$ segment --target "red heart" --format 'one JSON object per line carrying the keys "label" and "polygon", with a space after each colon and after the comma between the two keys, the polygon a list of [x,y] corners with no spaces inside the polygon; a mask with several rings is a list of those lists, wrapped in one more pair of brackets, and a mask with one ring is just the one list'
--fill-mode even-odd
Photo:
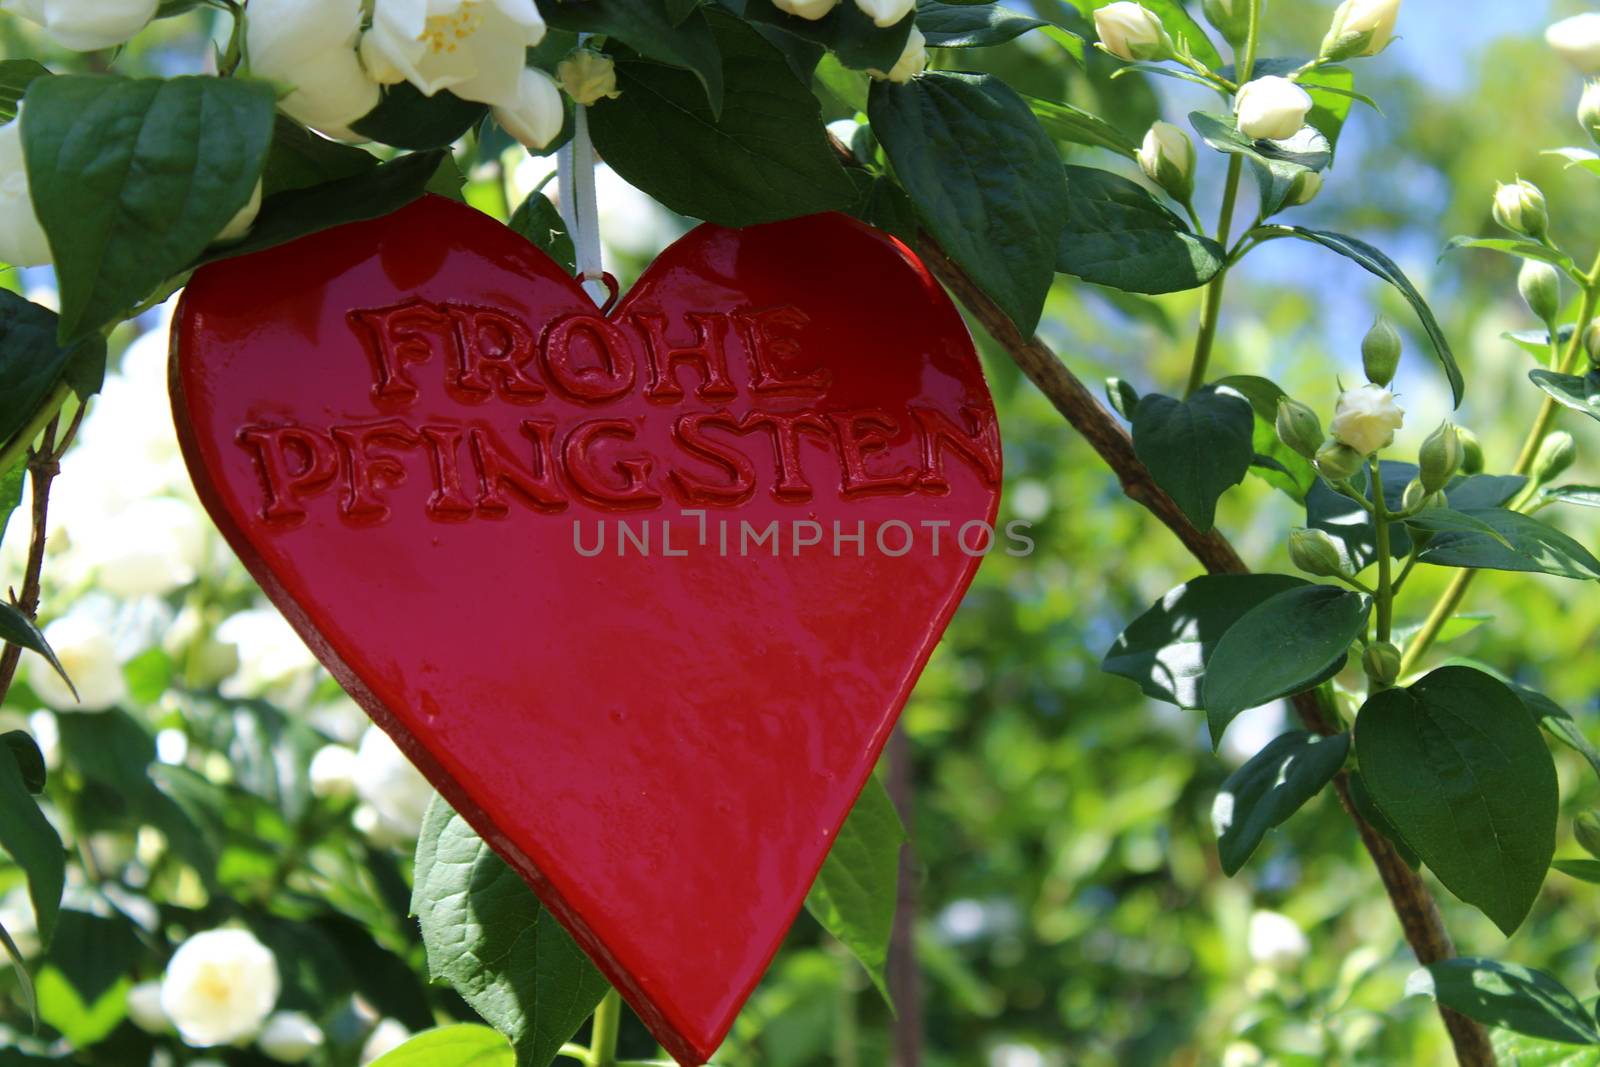
{"label": "red heart", "polygon": [[[353,224],[197,271],[186,292],[175,337],[174,408],[182,445],[202,500],[242,560],[325,665],[492,846],[526,878],[676,1058],[697,1065],[712,1055],[782,940],[928,656],[976,570],[988,525],[997,509],[1001,457],[992,404],[964,323],[926,269],[899,243],[841,215],[819,216],[737,231],[702,225],[664,252],[606,318],[550,258],[485,214],[432,196],[382,220]],[[776,520],[781,545],[750,542]],[[636,549],[648,522],[649,556]]]}

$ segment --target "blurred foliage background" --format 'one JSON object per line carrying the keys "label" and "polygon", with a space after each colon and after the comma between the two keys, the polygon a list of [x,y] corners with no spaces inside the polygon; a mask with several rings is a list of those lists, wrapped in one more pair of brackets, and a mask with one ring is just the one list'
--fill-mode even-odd
{"label": "blurred foliage background", "polygon": [[[1412,960],[1351,825],[1326,793],[1276,833],[1236,879],[1220,874],[1208,813],[1224,776],[1279,731],[1281,707],[1249,713],[1213,758],[1199,717],[1149,702],[1096,664],[1124,622],[1197,569],[1163,528],[1121,497],[1113,477],[1001,354],[985,352],[1008,455],[1004,517],[1032,521],[1038,550],[1029,558],[990,557],[918,687],[903,719],[914,757],[920,952],[929,1067],[1446,1063],[1448,1052],[1431,1001],[1402,996]],[[471,1013],[444,987],[427,987],[421,944],[407,912],[410,845],[427,793],[253,588],[194,502],[172,435],[164,389],[168,303],[113,336],[113,372],[56,484],[43,618],[70,617],[64,659],[110,648],[121,673],[91,679],[116,710],[67,711],[38,670],[26,671],[0,711],[0,729],[29,728],[51,759],[50,809],[74,853],[62,926],[48,955],[32,960],[44,1025],[33,1033],[14,973],[0,968],[0,1067],[48,1062],[100,1065],[267,1063],[255,1049],[196,1052],[136,1025],[141,996],[186,934],[241,920],[278,954],[286,1008],[310,1014],[328,1039],[308,1063],[355,1065],[398,1034]],[[1471,382],[1459,420],[1483,439],[1491,469],[1505,468],[1539,398],[1525,380],[1528,357],[1500,334],[1534,325],[1516,297],[1511,259],[1440,251],[1452,234],[1487,232],[1494,182],[1526,176],[1549,194],[1557,237],[1582,249],[1596,238],[1600,185],[1539,151],[1579,140],[1571,115],[1580,86],[1537,39],[1546,22],[1579,9],[1568,3],[1407,0],[1396,46],[1359,67],[1360,85],[1384,110],[1355,109],[1324,192],[1299,221],[1366,237],[1394,254],[1443,319]],[[1278,241],[1249,258],[1229,286],[1214,369],[1268,375],[1327,415],[1340,378],[1359,382],[1359,339],[1379,309],[1408,330],[1416,321],[1377,280],[1305,244]],[[717,1062],[733,1067],[884,1064],[890,1017],[856,966],[805,914]],[[1593,737],[1600,664],[1589,647],[1600,610],[1590,584],[1489,572],[1468,605],[1499,620],[1452,643],[1558,699]],[[1086,380],[1123,376],[1143,390],[1175,389],[1185,375],[1200,293],[1137,299],[1059,278],[1040,332]],[[1545,967],[1588,997],[1597,960],[1595,897],[1579,883],[1553,872],[1532,917],[1509,943],[1478,913],[1439,894],[1460,951]],[[1176,121],[1203,101],[1202,89],[1077,70],[1038,35],[960,57],[1035,95],[1094,103],[1137,137],[1158,115]],[[602,169],[599,192],[608,266],[626,281],[687,226]],[[1288,500],[1253,478],[1224,500],[1219,523],[1257,568],[1289,571],[1283,537],[1296,520]],[[121,73],[206,70],[213,48],[205,11],[159,23],[109,63]],[[501,217],[554,166],[514,150],[490,160],[469,143],[459,150],[471,203]],[[1408,451],[1448,412],[1448,395],[1419,335],[1398,375]],[[1297,2],[1272,9],[1263,55],[1314,51],[1333,3]],[[93,58],[54,52],[17,19],[0,18],[0,54],[48,56],[56,70],[84,69]],[[0,919],[27,952],[30,914],[19,871],[0,867]],[[1596,805],[1596,783],[1572,751],[1555,749],[1567,813]],[[27,541],[23,507],[0,542],[0,582],[16,583]],[[1212,215],[1224,167],[1211,155],[1201,161],[1200,211]],[[49,271],[11,272],[0,283],[48,302]],[[1078,16],[1058,0],[1035,0],[1038,13],[1070,25]],[[649,1038],[629,1019],[623,1052],[649,1055]],[[1585,456],[1574,480],[1592,481],[1600,466]]]}

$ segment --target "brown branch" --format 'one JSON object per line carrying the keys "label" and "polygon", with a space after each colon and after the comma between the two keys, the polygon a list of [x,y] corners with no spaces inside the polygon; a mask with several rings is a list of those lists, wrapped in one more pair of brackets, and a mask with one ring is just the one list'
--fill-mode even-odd
{"label": "brown branch", "polygon": [[[1190,553],[1211,573],[1245,573],[1248,569],[1228,540],[1215,530],[1198,532],[1169,495],[1159,487],[1136,455],[1128,431],[1043,342],[1022,335],[1011,320],[929,236],[921,237],[916,250],[935,276],[951,291],[1073,427],[1111,467],[1127,496],[1145,507],[1177,536]],[[1389,840],[1359,816],[1352,804],[1346,775],[1342,771],[1335,779],[1335,789],[1373,861],[1407,941],[1419,962],[1424,965],[1456,955],[1435,901],[1421,877],[1402,860]],[[1462,1067],[1493,1067],[1497,1063],[1485,1029],[1477,1023],[1441,1005],[1440,1012]],[[1329,719],[1313,693],[1294,697],[1294,706],[1309,729],[1322,734],[1336,734],[1340,727]]]}

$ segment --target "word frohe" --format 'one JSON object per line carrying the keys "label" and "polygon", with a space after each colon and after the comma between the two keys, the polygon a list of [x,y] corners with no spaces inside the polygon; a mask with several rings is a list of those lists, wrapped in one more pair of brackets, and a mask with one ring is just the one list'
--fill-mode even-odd
{"label": "word frohe", "polygon": [[[263,485],[262,517],[272,523],[299,524],[311,499],[331,495],[346,520],[381,523],[390,513],[395,488],[412,479],[426,479],[425,513],[445,521],[504,516],[515,507],[557,513],[577,500],[608,511],[653,508],[671,496],[682,505],[732,507],[748,501],[763,488],[779,501],[805,502],[816,492],[802,459],[819,445],[830,457],[842,497],[948,493],[953,459],[990,487],[1000,482],[998,435],[992,411],[964,408],[954,413],[912,401],[899,411],[876,407],[828,408],[830,371],[796,366],[805,358],[793,335],[808,320],[794,307],[687,314],[677,325],[650,311],[635,311],[616,321],[597,313],[568,314],[537,331],[511,313],[483,306],[411,300],[393,307],[352,311],[347,319],[370,363],[372,415],[318,428],[296,423],[246,425],[235,437],[253,458]],[[690,402],[678,371],[696,378]]]}

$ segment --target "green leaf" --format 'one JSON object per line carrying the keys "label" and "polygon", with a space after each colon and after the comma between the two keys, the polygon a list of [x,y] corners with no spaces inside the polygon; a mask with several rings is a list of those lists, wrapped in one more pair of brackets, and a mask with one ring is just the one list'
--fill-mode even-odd
{"label": "green leaf", "polygon": [[[1476,630],[1496,617],[1492,614],[1484,612],[1468,612],[1452,615],[1444,623],[1435,639],[1436,644],[1448,643]],[[1393,636],[1394,642],[1402,647],[1420,632],[1424,623],[1420,621],[1398,625],[1394,627]]]}
{"label": "green leaf", "polygon": [[447,980],[479,1015],[513,1043],[519,1067],[546,1067],[594,1010],[610,986],[525,882],[440,798],[435,797],[426,815],[417,846],[412,909],[419,919],[432,978]]}
{"label": "green leaf", "polygon": [[115,910],[101,916],[73,909],[61,912],[59,928],[53,945],[39,964],[36,981],[41,1020],[56,1028],[75,1048],[87,1048],[109,1035],[126,1017],[126,996],[131,983],[130,973],[143,952],[132,923]]}
{"label": "green leaf", "polygon": [[618,55],[617,70],[622,96],[597,102],[590,110],[591,131],[600,154],[620,175],[673,210],[727,226],[745,226],[850,206],[855,187],[831,150],[815,96],[783,67],[782,54],[751,28],[720,15],[712,22],[725,55],[729,104],[718,121],[708,109],[699,83],[688,73],[655,62]]}
{"label": "green leaf", "polygon": [[[1251,445],[1259,458],[1250,469],[1268,483],[1303,505],[1311,488],[1318,483],[1317,475],[1309,460],[1282,442],[1276,431],[1276,415],[1278,400],[1286,394],[1279,386],[1264,377],[1249,375],[1234,375],[1220,379],[1212,384],[1234,390],[1244,396],[1250,403],[1255,416]],[[1260,459],[1271,461],[1267,466]]]}
{"label": "green leaf", "polygon": [[370,152],[319,136],[281,114],[276,117],[273,136],[262,175],[263,195],[264,199],[289,190],[306,188],[337,180],[366,174],[378,167],[380,160]]}
{"label": "green leaf", "polygon": [[508,224],[510,228],[528,240],[558,263],[570,274],[576,271],[574,245],[559,212],[551,201],[540,192],[535,191],[530,194],[513,214]]}
{"label": "green leaf", "polygon": [[1212,806],[1212,825],[1218,837],[1219,856],[1224,872],[1231,877],[1241,869],[1269,830],[1283,823],[1328,784],[1343,765],[1351,742],[1347,732],[1327,737],[1304,731],[1293,731],[1277,737],[1225,780]]}
{"label": "green leaf", "polygon": [[1544,694],[1531,688],[1507,681],[1508,685],[1517,696],[1534,720],[1558,740],[1584,757],[1596,774],[1600,776],[1600,752],[1588,739],[1578,724],[1566,710]]}
{"label": "green leaf", "polygon": [[1397,264],[1379,249],[1361,240],[1341,234],[1298,226],[1273,226],[1264,229],[1277,236],[1293,236],[1325,247],[1349,259],[1374,275],[1394,286],[1409,302],[1430,339],[1450,384],[1455,405],[1459,407],[1464,391],[1464,381],[1448,341],[1426,301]]}
{"label": "green leaf", "polygon": [[55,930],[65,883],[65,852],[59,835],[40,810],[33,796],[25,772],[9,745],[0,746],[0,846],[25,873],[41,943],[48,945]]}
{"label": "green leaf", "polygon": [[[36,1027],[39,1019],[37,995],[31,974],[21,951],[10,933],[0,923],[0,947],[10,961],[24,1008]],[[0,1058],[0,1067],[8,1067],[6,1059]]]}
{"label": "green leaf", "polygon": [[1494,526],[1473,514],[1453,510],[1447,507],[1430,508],[1404,519],[1404,524],[1412,530],[1427,533],[1447,532],[1475,534],[1489,538],[1499,545],[1510,548],[1510,544]]}
{"label": "green leaf", "polygon": [[1600,562],[1584,547],[1562,532],[1530,516],[1500,508],[1464,510],[1463,515],[1482,521],[1498,538],[1487,533],[1466,531],[1446,531],[1435,534],[1418,557],[1421,562],[1444,566],[1543,573],[1583,580],[1600,578]]}
{"label": "green leaf", "polygon": [[451,165],[447,152],[409,153],[368,172],[303,188],[289,189],[265,200],[256,222],[243,240],[210,251],[200,260],[201,264],[240,256],[284,244],[304,236],[347,223],[378,218],[398,210],[423,195],[431,178],[442,166]]}
{"label": "green leaf", "polygon": [[1378,807],[1358,769],[1353,766],[1347,775],[1351,804],[1362,819],[1388,840],[1402,860],[1414,871],[1421,868],[1421,859],[1407,843],[1390,821]]}
{"label": "green leaf", "polygon": [[[1223,66],[1220,54],[1197,22],[1189,14],[1180,0],[1141,0],[1142,6],[1157,15],[1174,41],[1181,47],[1186,47],[1190,54],[1213,70],[1218,70]],[[1095,10],[1108,6],[1114,0],[1072,0],[1081,9],[1085,9],[1085,14],[1091,14]]]}
{"label": "green leaf", "polygon": [[63,375],[74,350],[57,344],[58,319],[54,313],[8,290],[0,289],[0,443],[7,442],[26,426]]}
{"label": "green leaf", "polygon": [[1520,259],[1530,259],[1546,262],[1571,272],[1577,270],[1574,262],[1567,254],[1538,242],[1509,238],[1480,238],[1465,235],[1455,237],[1448,241],[1441,256],[1460,249],[1477,249],[1495,251]]}
{"label": "green leaf", "polygon": [[871,776],[837,837],[806,900],[806,907],[814,918],[857,957],[887,1003],[891,999],[886,974],[888,948],[896,912],[900,851],[906,837],[902,822],[886,790],[875,776]]}
{"label": "green leaf", "polygon": [[871,87],[868,109],[872,128],[929,232],[1026,336],[1036,328],[1054,275],[1057,237],[1068,217],[1067,191],[1056,150],[1024,100],[995,76],[930,72],[902,85],[880,80]]}
{"label": "green leaf", "polygon": [[444,89],[427,96],[408,81],[384,86],[378,105],[351,125],[350,129],[372,141],[408,150],[446,149],[482,121],[488,110],[488,104],[466,100]]}
{"label": "green leaf", "polygon": [[1557,858],[1552,861],[1552,868],[1571,877],[1593,884],[1600,884],[1600,860],[1589,858],[1573,858],[1569,859]]}
{"label": "green leaf", "polygon": [[10,59],[0,61],[0,124],[8,123],[15,118],[19,103],[23,98],[30,84],[38,77],[49,76],[51,72],[41,64],[31,59]]}
{"label": "green leaf", "polygon": [[1567,168],[1580,167],[1592,174],[1600,176],[1600,154],[1591,149],[1574,147],[1566,147],[1542,151],[1541,155],[1550,155],[1565,159],[1568,164]]}
{"label": "green leaf", "polygon": [[1254,414],[1249,403],[1240,396],[1208,386],[1181,400],[1158,394],[1145,394],[1140,400],[1131,423],[1135,452],[1160,487],[1167,492],[1201,533],[1213,528],[1216,502],[1226,490],[1244,480],[1254,455],[1253,442]]}
{"label": "green leaf", "polygon": [[725,98],[744,91],[729,71],[725,77],[723,55],[719,54],[719,41],[704,11],[693,12],[675,21],[660,0],[587,0],[544,5],[540,10],[550,27],[582,34],[598,35],[620,41],[642,57],[688,72],[699,86],[700,103],[708,104],[713,120],[722,114]]}
{"label": "green leaf", "polygon": [[0,600],[0,640],[34,652],[45,658],[66,683],[76,697],[76,689],[56,655],[35,623],[19,609],[10,603]]}
{"label": "green leaf", "polygon": [[1297,179],[1306,172],[1320,172],[1329,165],[1333,154],[1329,141],[1316,127],[1308,125],[1292,137],[1283,141],[1253,140],[1239,132],[1233,117],[1195,111],[1189,115],[1191,123],[1208,146],[1222,153],[1240,156],[1250,163],[1260,191],[1262,217],[1269,217],[1283,208]]}
{"label": "green leaf", "polygon": [[1529,377],[1535,385],[1564,406],[1600,420],[1600,370],[1592,370],[1582,376],[1564,374],[1542,369],[1536,369],[1529,372]]}
{"label": "green leaf", "polygon": [[1203,707],[1201,696],[1207,663],[1218,641],[1242,616],[1279,593],[1310,584],[1296,577],[1276,574],[1203,575],[1171,590],[1126,628],[1106,654],[1100,666],[1104,671],[1135,681],[1147,696],[1193,710]]}
{"label": "green leaf", "polygon": [[[1532,329],[1528,330],[1502,332],[1500,336],[1504,339],[1511,342],[1541,363],[1548,366],[1557,356],[1557,352],[1552,351],[1551,338],[1548,329]],[[1573,324],[1564,324],[1557,328],[1557,349],[1570,341],[1575,328]]]}
{"label": "green leaf", "polygon": [[1385,690],[1370,697],[1359,713],[1355,727],[1356,754],[1364,777],[1379,808],[1444,885],[1464,901],[1479,908],[1508,935],[1520,925],[1538,893],[1553,854],[1558,801],[1554,764],[1539,731],[1512,690],[1488,674],[1461,665],[1437,669],[1410,687]]}
{"label": "green leaf", "polygon": [[902,55],[916,16],[910,12],[899,22],[889,27],[879,27],[854,3],[839,3],[821,19],[809,20],[781,11],[769,0],[723,0],[724,6],[749,21],[776,28],[791,36],[822,46],[835,55],[844,66],[856,70],[890,70]]}
{"label": "green leaf", "polygon": [[915,21],[917,27],[923,32],[928,47],[986,47],[1005,43],[1033,29],[1048,25],[1046,21],[1018,13],[994,3],[947,3],[940,0],[918,0]]}
{"label": "green leaf", "polygon": [[1542,494],[1544,498],[1556,502],[1591,508],[1600,507],[1600,487],[1573,484],[1556,487],[1546,488]]}
{"label": "green leaf", "polygon": [[1449,507],[1459,511],[1501,507],[1523,490],[1527,482],[1527,477],[1519,475],[1498,475],[1477,474],[1454,478],[1445,490]]}
{"label": "green leaf", "polygon": [[267,82],[192,76],[166,80],[56,75],[30,87],[22,132],[35,210],[49,238],[60,289],[60,337],[71,341],[120,320],[130,309],[197,258],[250,198],[264,165],[274,125],[275,93]]}
{"label": "green leaf", "polygon": [[1492,1030],[1490,1035],[1497,1062],[1505,1067],[1600,1067],[1600,1046],[1580,1046],[1550,1042],[1517,1034],[1507,1030]]}
{"label": "green leaf", "polygon": [[1124,177],[1093,168],[1071,165],[1066,166],[1067,213],[1055,251],[1055,270],[1128,292],[1155,294],[1187,290],[1204,285],[1221,269],[1226,253],[1211,239],[1191,233],[1186,223],[1143,187]]}
{"label": "green leaf", "polygon": [[1432,994],[1440,1004],[1487,1025],[1546,1040],[1583,1045],[1600,1044],[1600,1031],[1582,1003],[1554,977],[1542,971],[1484,958],[1462,957],[1435,962],[1426,969],[1432,978]]}
{"label": "green leaf", "polygon": [[[1319,479],[1306,494],[1306,527],[1324,530],[1341,545],[1345,556],[1356,572],[1364,569],[1377,560],[1376,529],[1372,515],[1356,501],[1332,489]],[[1380,467],[1385,503],[1393,511],[1400,511],[1405,486],[1418,476],[1416,465],[1397,461],[1380,461]],[[1411,540],[1404,526],[1391,527],[1391,553],[1396,559],[1409,555]],[[1369,470],[1363,466],[1351,479],[1353,486],[1370,501],[1374,500]]]}
{"label": "green leaf", "polygon": [[372,1061],[371,1067],[518,1067],[517,1056],[505,1037],[489,1027],[473,1024],[456,1024],[426,1031],[413,1037],[398,1047]]}
{"label": "green leaf", "polygon": [[21,501],[26,474],[26,459],[20,458],[10,471],[0,473],[0,543],[2,541],[11,516]]}
{"label": "green leaf", "polygon": [[29,793],[35,795],[42,793],[47,783],[47,766],[43,755],[36,741],[25,731],[17,730],[0,734],[0,743],[9,750],[16,763],[22,782]]}
{"label": "green leaf", "polygon": [[1052,101],[1024,94],[1023,97],[1047,134],[1058,143],[1106,148],[1130,159],[1136,156],[1139,145],[1134,139],[1106,120],[1083,109],[1067,103]]}
{"label": "green leaf", "polygon": [[1371,604],[1365,596],[1335,586],[1309,585],[1280,592],[1243,615],[1220,639],[1207,665],[1202,694],[1214,747],[1219,745],[1225,729],[1240,712],[1311,688],[1335,674],[1345,665],[1351,643],[1364,631]]}
{"label": "green leaf", "polygon": [[1336,66],[1321,66],[1302,74],[1298,82],[1311,95],[1314,107],[1307,117],[1307,123],[1317,129],[1327,140],[1330,152],[1335,151],[1344,125],[1355,99],[1372,102],[1363,97],[1349,95],[1353,89],[1355,75],[1347,68]]}

